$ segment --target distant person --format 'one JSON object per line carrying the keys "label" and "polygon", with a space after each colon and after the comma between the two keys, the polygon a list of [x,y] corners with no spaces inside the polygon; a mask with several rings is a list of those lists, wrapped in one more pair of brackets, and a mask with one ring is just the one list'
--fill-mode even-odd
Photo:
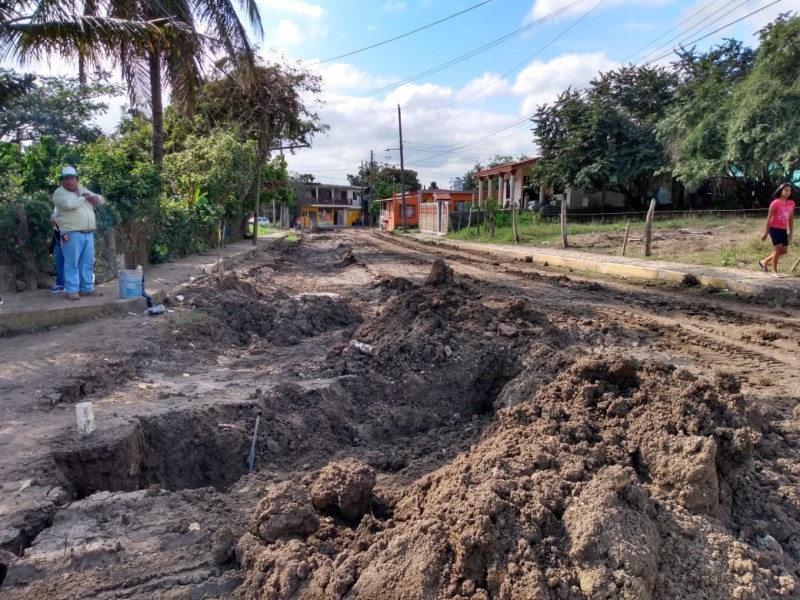
{"label": "distant person", "polygon": [[64,261],[64,257],[60,239],[60,230],[58,222],[58,209],[54,209],[51,216],[50,220],[53,232],[50,245],[50,253],[54,258],[56,277],[55,284],[50,288],[51,293],[59,293],[65,291]]}
{"label": "distant person", "polygon": [[791,183],[786,182],[780,185],[774,193],[774,199],[770,204],[764,232],[760,239],[764,242],[769,235],[774,247],[773,252],[766,258],[758,261],[758,267],[766,273],[771,264],[772,276],[778,277],[778,259],[787,253],[793,230],[793,219],[795,207],[795,201],[791,199],[794,189]]}
{"label": "distant person", "polygon": [[96,227],[94,207],[105,202],[104,198],[79,185],[78,175],[74,167],[68,165],[63,167],[61,174],[61,186],[53,193],[53,201],[58,213],[58,222],[60,229],[60,241],[64,259],[64,272],[66,297],[71,300],[77,300],[82,296],[90,296],[94,294],[94,231]]}
{"label": "distant person", "polygon": [[298,231],[302,229],[302,218],[298,216],[297,221],[296,219],[295,229]]}

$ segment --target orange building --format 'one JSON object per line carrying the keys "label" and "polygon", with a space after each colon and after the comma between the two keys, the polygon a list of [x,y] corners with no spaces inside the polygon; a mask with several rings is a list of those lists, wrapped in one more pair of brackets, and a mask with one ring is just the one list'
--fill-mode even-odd
{"label": "orange building", "polygon": [[[446,204],[449,213],[467,210],[473,201],[473,191],[457,191],[433,189],[405,193],[405,225],[410,228],[417,228],[420,224],[420,213],[421,205],[432,203]],[[402,228],[402,193],[396,192],[392,197],[375,201],[381,205],[379,224],[381,229],[389,231]]]}

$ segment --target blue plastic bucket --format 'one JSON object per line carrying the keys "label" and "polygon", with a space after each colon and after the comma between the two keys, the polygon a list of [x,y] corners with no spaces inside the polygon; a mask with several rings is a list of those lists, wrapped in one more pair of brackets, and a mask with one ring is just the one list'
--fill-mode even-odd
{"label": "blue plastic bucket", "polygon": [[119,290],[120,298],[136,298],[143,296],[143,272],[138,270],[119,270],[118,274]]}

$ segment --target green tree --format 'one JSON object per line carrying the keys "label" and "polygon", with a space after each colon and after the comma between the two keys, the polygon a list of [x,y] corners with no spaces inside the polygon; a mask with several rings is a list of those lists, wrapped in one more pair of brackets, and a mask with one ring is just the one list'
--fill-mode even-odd
{"label": "green tree", "polygon": [[797,109],[800,103],[800,17],[783,15],[760,31],[760,43],[753,68],[735,88],[727,135],[727,148],[726,159],[736,166],[745,179],[769,181],[763,192],[771,192],[771,188],[781,180],[791,179],[800,170],[800,113]]}
{"label": "green tree", "polygon": [[[245,61],[225,61],[218,63],[214,76],[205,86],[201,110],[209,128],[214,128],[220,125],[235,124],[244,139],[253,141],[258,150],[246,194],[250,195],[254,214],[258,214],[263,174],[274,146],[287,142],[291,146],[310,146],[315,134],[326,131],[328,127],[320,122],[319,117],[306,106],[305,99],[320,94],[320,78],[304,70],[276,63],[268,64],[261,63],[250,69]],[[247,222],[243,219],[240,227],[245,230]]]}
{"label": "green tree", "polygon": [[[112,59],[121,69],[133,107],[140,108],[149,103],[152,119],[152,157],[158,165],[163,160],[163,88],[169,87],[174,105],[189,112],[201,81],[202,63],[220,49],[230,56],[244,56],[252,64],[254,52],[234,4],[229,0],[111,0],[101,3],[87,1],[83,5],[59,0],[38,0],[33,10],[27,10],[32,3],[15,0],[7,0],[0,9],[0,58],[13,57],[23,62],[53,55],[79,59],[82,72],[86,65],[99,66],[104,60]],[[260,16],[255,0],[240,0],[238,4],[258,33],[262,33]]]}
{"label": "green tree", "polygon": [[391,197],[393,193],[401,191],[401,178],[405,181],[405,191],[419,191],[422,187],[419,181],[417,171],[404,169],[403,178],[399,167],[386,163],[371,162],[361,164],[357,174],[348,174],[347,179],[351,186],[364,186],[365,194],[369,194],[374,199],[383,199]]}
{"label": "green tree", "polygon": [[[97,74],[89,84],[81,85],[77,78],[57,77],[39,77],[31,81],[25,92],[8,99],[0,113],[0,140],[12,141],[19,144],[37,142],[41,136],[52,136],[58,144],[73,144],[91,141],[102,135],[98,126],[90,124],[93,118],[107,110],[108,106],[101,98],[120,93],[118,86],[106,84],[108,74]],[[12,77],[17,76],[11,71]]]}
{"label": "green tree", "polygon": [[663,118],[656,126],[658,139],[664,143],[668,157],[668,167],[676,179],[688,187],[695,187],[710,179],[720,182],[722,178],[731,177],[737,173],[734,162],[727,158],[726,142],[731,113],[735,107],[734,90],[751,72],[756,53],[734,40],[727,40],[705,53],[698,53],[693,49],[678,51],[678,59],[674,65],[680,81],[672,103]]}
{"label": "green tree", "polygon": [[17,74],[14,70],[0,69],[0,109],[6,110],[10,102],[23,96],[31,90],[34,86],[35,76],[31,74]]}
{"label": "green tree", "polygon": [[653,176],[664,167],[666,159],[663,144],[656,138],[655,127],[675,91],[676,75],[662,68],[638,67],[624,67],[601,75],[592,82],[585,94],[569,89],[552,105],[539,106],[533,118],[535,138],[542,156],[531,171],[536,183],[550,187],[569,185],[600,191],[605,190],[617,191],[624,194],[630,206],[642,209]]}

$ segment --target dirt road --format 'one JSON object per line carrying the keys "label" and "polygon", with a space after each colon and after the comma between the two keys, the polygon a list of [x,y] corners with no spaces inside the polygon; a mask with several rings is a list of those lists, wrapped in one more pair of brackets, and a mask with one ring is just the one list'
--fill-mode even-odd
{"label": "dirt road", "polygon": [[[299,243],[277,242],[231,273],[200,279],[164,317],[117,317],[0,340],[0,597],[5,598],[757,598],[800,597],[800,323],[794,309],[748,304],[691,288],[642,287],[555,274],[525,263],[430,247],[367,231],[304,235]],[[83,437],[74,430],[75,402],[92,401],[98,430]],[[253,473],[247,473],[254,434]]]}

